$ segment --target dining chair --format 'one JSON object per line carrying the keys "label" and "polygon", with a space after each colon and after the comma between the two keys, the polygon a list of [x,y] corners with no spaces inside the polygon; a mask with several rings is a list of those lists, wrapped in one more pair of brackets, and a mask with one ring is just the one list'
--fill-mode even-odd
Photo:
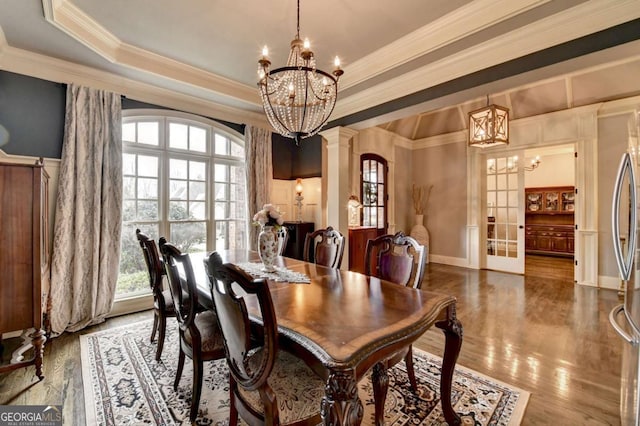
{"label": "dining chair", "polygon": [[213,310],[203,310],[199,308],[197,286],[191,262],[188,254],[184,253],[163,238],[159,238],[160,250],[164,258],[166,272],[179,327],[180,343],[180,350],[176,375],[174,382],[174,390],[177,390],[184,366],[185,355],[192,359],[193,367],[193,389],[189,420],[193,423],[197,416],[202,387],[203,371],[203,361],[219,360],[225,357],[224,345],[216,314]]}
{"label": "dining chair", "polygon": [[[424,246],[420,245],[414,238],[407,236],[401,231],[393,235],[382,235],[372,240],[368,240],[365,255],[365,274],[396,283],[400,285],[410,286],[417,289],[421,288],[424,271],[426,252]],[[412,346],[410,345],[386,361],[388,369],[404,358],[412,390],[417,393],[417,384],[413,365]]]}
{"label": "dining chair", "polygon": [[305,240],[303,256],[303,260],[307,262],[313,261],[316,264],[338,269],[340,268],[343,256],[345,239],[343,235],[338,231],[329,226],[325,229],[319,229],[306,235]]}
{"label": "dining chair", "polygon": [[284,253],[286,249],[288,241],[288,230],[286,226],[280,226],[278,230],[277,229],[278,245],[278,255],[280,256],[284,255]]}
{"label": "dining chair", "polygon": [[[299,358],[278,348],[278,326],[270,291],[266,281],[262,279],[253,279],[235,265],[223,262],[219,254],[213,251],[204,261],[218,318],[224,341],[227,363],[229,368],[230,406],[229,426],[237,425],[239,416],[250,425],[279,425],[283,424],[316,425],[321,423],[320,409],[325,383]],[[257,300],[263,322],[259,325],[250,321],[246,304],[248,299]]]}
{"label": "dining chair", "polygon": [[153,295],[154,301],[153,305],[154,315],[154,321],[150,341],[153,342],[158,332],[158,340],[155,360],[160,361],[166,333],[166,323],[168,317],[175,317],[175,312],[170,290],[163,288],[163,277],[165,274],[164,266],[160,258],[156,242],[138,229],[136,229],[136,237],[141,247],[148,272],[150,285]]}

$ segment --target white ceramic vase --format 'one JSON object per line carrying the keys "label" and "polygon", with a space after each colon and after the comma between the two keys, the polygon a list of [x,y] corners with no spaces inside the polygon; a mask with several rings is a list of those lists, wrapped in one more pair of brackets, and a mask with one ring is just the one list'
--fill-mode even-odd
{"label": "white ceramic vase", "polygon": [[275,266],[274,268],[275,261],[278,255],[278,238],[276,229],[272,226],[264,226],[258,236],[258,252],[261,260],[264,266],[264,271],[271,272],[275,271]]}

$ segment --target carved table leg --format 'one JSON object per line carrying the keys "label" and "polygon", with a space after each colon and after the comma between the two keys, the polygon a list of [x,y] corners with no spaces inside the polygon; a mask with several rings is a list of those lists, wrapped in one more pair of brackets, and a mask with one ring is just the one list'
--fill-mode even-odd
{"label": "carved table leg", "polygon": [[330,374],[325,387],[325,395],[322,400],[321,413],[323,424],[327,426],[348,425],[358,425],[362,422],[364,408],[360,399],[359,401],[357,383],[353,372],[338,371]]}
{"label": "carved table leg", "polygon": [[36,370],[36,376],[41,380],[45,378],[42,372],[42,365],[44,345],[46,340],[45,332],[41,329],[36,329],[34,333],[30,335],[34,348],[34,355],[35,359],[34,362]]}
{"label": "carved table leg", "polygon": [[461,323],[456,319],[456,308],[454,304],[447,308],[447,319],[436,323],[437,327],[443,330],[445,337],[445,348],[442,365],[441,384],[440,388],[441,394],[441,401],[444,417],[449,425],[461,425],[461,417],[453,410],[451,398],[452,382],[453,374],[462,343],[463,332]]}
{"label": "carved table leg", "polygon": [[382,363],[378,363],[373,367],[372,376],[373,389],[375,406],[375,426],[384,426],[384,409],[388,388],[389,379],[388,378],[386,366]]}

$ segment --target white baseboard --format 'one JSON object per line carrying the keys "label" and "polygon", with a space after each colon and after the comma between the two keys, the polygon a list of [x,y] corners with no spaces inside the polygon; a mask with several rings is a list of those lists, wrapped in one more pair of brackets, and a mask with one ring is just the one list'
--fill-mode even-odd
{"label": "white baseboard", "polygon": [[107,316],[107,318],[141,311],[151,309],[153,308],[153,295],[151,294],[117,300],[114,303],[111,310]]}
{"label": "white baseboard", "polygon": [[598,279],[598,287],[600,288],[618,290],[620,287],[621,281],[620,277],[604,276],[599,276]]}

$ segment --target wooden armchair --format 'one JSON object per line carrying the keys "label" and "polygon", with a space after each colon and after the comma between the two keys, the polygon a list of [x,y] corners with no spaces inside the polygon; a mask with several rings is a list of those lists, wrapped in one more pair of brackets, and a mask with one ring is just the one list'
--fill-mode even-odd
{"label": "wooden armchair", "polygon": [[[286,352],[278,350],[278,338],[277,321],[270,292],[266,281],[259,279],[254,280],[233,264],[224,264],[218,253],[214,252],[204,262],[210,281],[211,291],[223,335],[227,361],[230,372],[230,413],[229,422],[231,426],[237,425],[239,416],[250,425],[278,425],[283,424],[316,425],[322,422],[319,410],[325,384],[302,360]],[[256,298],[262,314],[263,323],[257,331],[249,319],[245,297]],[[262,336],[256,347],[255,336]]]}
{"label": "wooden armchair", "polygon": [[[399,232],[394,235],[384,235],[368,241],[365,256],[365,274],[373,276],[402,285],[409,286],[417,289],[421,288],[424,271],[426,253],[424,247],[411,237],[407,236],[403,232]],[[390,368],[404,358],[409,378],[413,391],[417,392],[417,384],[413,366],[412,347],[411,345],[387,361],[387,368]],[[376,401],[376,409],[378,409],[378,401]]]}
{"label": "wooden armchair", "polygon": [[[179,326],[180,344],[180,350],[177,370],[174,382],[174,390],[177,390],[184,366],[185,355],[192,359],[193,365],[193,389],[190,413],[190,419],[193,424],[197,416],[202,387],[203,371],[203,361],[207,361],[221,359],[225,356],[223,339],[215,312],[211,310],[200,311],[198,301],[197,286],[191,263],[188,254],[184,254],[172,244],[166,242],[165,238],[159,238],[160,250],[164,258],[166,271],[175,311]],[[180,276],[180,264],[185,276]]]}
{"label": "wooden armchair", "polygon": [[278,243],[278,255],[280,256],[284,255],[284,253],[286,249],[288,241],[288,231],[286,226],[280,226],[279,230],[277,231]]}
{"label": "wooden armchair", "polygon": [[167,317],[176,317],[170,290],[164,290],[162,280],[165,274],[164,267],[160,258],[156,242],[140,231],[140,229],[136,229],[136,236],[142,249],[145,262],[148,270],[150,286],[154,297],[154,322],[152,332],[150,339],[153,342],[158,331],[158,340],[155,360],[160,362],[166,331],[166,325]]}
{"label": "wooden armchair", "polygon": [[309,262],[313,260],[314,263],[333,268],[339,269],[343,258],[345,240],[343,235],[338,231],[329,226],[325,229],[319,229],[306,235],[304,247],[303,260]]}

